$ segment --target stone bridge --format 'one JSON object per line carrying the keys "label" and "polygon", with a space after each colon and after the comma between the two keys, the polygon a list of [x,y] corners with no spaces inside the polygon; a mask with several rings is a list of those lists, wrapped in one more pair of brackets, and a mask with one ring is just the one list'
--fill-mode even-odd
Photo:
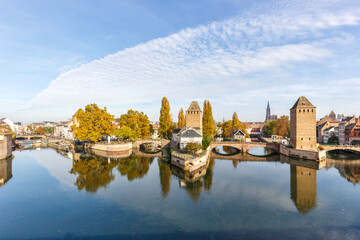
{"label": "stone bridge", "polygon": [[39,139],[41,138],[42,139],[47,137],[43,135],[23,135],[25,136],[20,135],[22,136],[17,136],[16,135],[15,140],[28,140]]}
{"label": "stone bridge", "polygon": [[360,154],[360,146],[358,145],[359,146],[349,145],[321,145],[322,148],[327,151],[338,150],[344,150],[358,154]]}
{"label": "stone bridge", "polygon": [[243,152],[248,152],[249,149],[257,147],[265,147],[273,150],[278,153],[280,152],[280,145],[276,143],[257,142],[229,142],[223,141],[225,142],[212,142],[210,146],[211,150],[219,146],[228,146],[236,148]]}
{"label": "stone bridge", "polygon": [[236,160],[240,162],[249,162],[247,161],[261,162],[265,161],[270,162],[275,162],[279,161],[279,155],[266,156],[262,157],[254,156],[247,153],[240,153],[233,155],[224,155],[213,152],[211,152],[210,157],[215,159],[228,160]]}
{"label": "stone bridge", "polygon": [[139,146],[146,143],[152,143],[161,148],[168,146],[170,142],[170,140],[162,139],[138,139],[132,143],[132,147],[137,149],[141,147]]}

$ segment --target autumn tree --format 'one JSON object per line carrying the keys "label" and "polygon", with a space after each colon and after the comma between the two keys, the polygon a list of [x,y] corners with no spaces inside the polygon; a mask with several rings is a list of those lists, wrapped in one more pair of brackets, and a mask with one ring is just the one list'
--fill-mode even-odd
{"label": "autumn tree", "polygon": [[188,143],[187,144],[185,148],[187,148],[185,149],[193,153],[194,154],[203,147],[202,146],[202,145],[198,143],[190,142]]}
{"label": "autumn tree", "polygon": [[45,132],[42,126],[40,126],[36,129],[35,133],[39,135],[44,135],[45,133]]}
{"label": "autumn tree", "polygon": [[172,126],[172,120],[170,114],[170,106],[168,101],[166,97],[163,97],[162,102],[160,113],[159,123],[159,127],[158,132],[159,130],[159,136],[162,138],[170,139],[171,138]]}
{"label": "autumn tree", "polygon": [[276,120],[274,120],[266,122],[263,128],[263,132],[267,135],[269,136],[273,135],[286,136],[290,136],[290,122],[288,116],[282,116],[282,117]]}
{"label": "autumn tree", "polygon": [[180,129],[184,127],[185,125],[185,119],[183,109],[181,108],[178,115],[178,128]]}
{"label": "autumn tree", "polygon": [[233,131],[238,130],[240,130],[244,132],[245,133],[245,137],[248,138],[249,136],[248,132],[247,131],[247,126],[243,123],[240,121],[239,122],[238,116],[236,112],[235,111],[232,117],[232,121]]}
{"label": "autumn tree", "polygon": [[28,126],[26,127],[29,133],[30,131],[30,134],[34,134],[36,130],[36,126],[33,124],[28,124],[30,125],[26,125]]}
{"label": "autumn tree", "polygon": [[75,116],[78,122],[78,126],[72,124],[71,129],[74,133],[75,138],[82,140],[89,140],[93,142],[97,142],[103,137],[113,134],[115,130],[112,123],[114,120],[114,116],[107,112],[106,106],[104,109],[99,108],[95,103],[86,106],[84,110],[80,109],[76,112]]}
{"label": "autumn tree", "polygon": [[[120,132],[127,132],[133,137],[138,138],[146,139],[150,137],[150,124],[147,115],[142,112],[135,111],[131,109],[125,114],[121,115],[119,120],[120,130]],[[121,129],[125,127],[128,127],[123,131]],[[131,131],[129,131],[129,127]],[[135,132],[135,137],[134,135]]]}
{"label": "autumn tree", "polygon": [[203,134],[204,138],[207,138],[212,140],[213,137],[215,132],[215,121],[213,117],[212,108],[212,107],[209,101],[207,100],[204,101],[203,110]]}

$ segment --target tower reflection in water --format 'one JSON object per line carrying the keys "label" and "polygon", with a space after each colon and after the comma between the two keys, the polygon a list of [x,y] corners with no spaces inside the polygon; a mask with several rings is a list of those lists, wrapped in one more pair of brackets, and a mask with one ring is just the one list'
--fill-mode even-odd
{"label": "tower reflection in water", "polygon": [[290,193],[291,198],[298,210],[302,214],[306,214],[314,208],[315,208],[317,204],[316,197],[316,190],[317,170],[301,166],[290,165],[291,191],[291,195]]}
{"label": "tower reflection in water", "polygon": [[12,157],[11,157],[9,158],[8,158],[0,160],[0,187],[4,186],[12,177]]}

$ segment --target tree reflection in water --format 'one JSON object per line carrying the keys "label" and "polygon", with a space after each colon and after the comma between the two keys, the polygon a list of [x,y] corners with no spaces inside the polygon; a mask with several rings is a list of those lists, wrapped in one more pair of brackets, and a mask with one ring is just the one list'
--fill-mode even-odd
{"label": "tree reflection in water", "polygon": [[80,190],[84,189],[88,192],[92,192],[93,193],[97,192],[99,187],[106,187],[115,177],[112,172],[112,169],[118,164],[114,161],[108,161],[102,158],[95,156],[81,156],[79,161],[73,161],[73,166],[69,173],[74,174],[79,174],[75,182],[75,186]]}
{"label": "tree reflection in water", "polygon": [[190,197],[194,201],[198,201],[199,198],[203,189],[207,192],[209,192],[212,186],[213,174],[213,169],[215,164],[215,160],[211,157],[208,161],[207,165],[199,169],[192,172],[188,172],[174,166],[171,166],[171,173],[179,178],[179,183],[180,187],[184,188]]}
{"label": "tree reflection in water", "polygon": [[210,158],[208,167],[206,171],[206,173],[204,177],[204,188],[206,192],[209,192],[212,186],[213,174],[213,169],[215,164],[215,160],[212,158]]}
{"label": "tree reflection in water", "polygon": [[158,161],[159,169],[160,182],[161,186],[161,191],[164,198],[166,198],[169,192],[170,188],[170,181],[171,175],[170,164],[167,163],[159,159]]}
{"label": "tree reflection in water", "polygon": [[147,157],[131,156],[131,157],[124,159],[120,160],[120,161],[117,168],[119,172],[120,172],[122,176],[127,175],[128,180],[131,181],[135,179],[140,179],[144,177],[147,173],[149,171],[149,167],[153,160],[153,157]]}

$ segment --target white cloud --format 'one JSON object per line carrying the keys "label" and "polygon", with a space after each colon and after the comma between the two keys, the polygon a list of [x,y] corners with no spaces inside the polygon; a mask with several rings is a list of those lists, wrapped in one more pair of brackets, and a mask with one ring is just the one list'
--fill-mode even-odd
{"label": "white cloud", "polygon": [[[315,8],[313,2],[309,2],[309,9],[294,9],[276,10],[269,14],[258,15],[255,11],[251,17],[235,17],[221,22],[217,22],[191,29],[185,29],[177,33],[126,49],[80,66],[63,73],[56,79],[51,82],[49,86],[29,102],[27,109],[33,111],[37,108],[40,112],[46,110],[49,115],[54,108],[68,117],[74,112],[74,105],[83,106],[92,102],[123,110],[124,105],[133,105],[157,101],[158,103],[163,96],[167,96],[176,102],[180,102],[184,99],[188,102],[193,99],[200,98],[212,98],[216,100],[216,96],[226,96],[230,99],[239,92],[254,91],[253,86],[273,86],[280,94],[289,95],[289,88],[272,78],[280,73],[292,76],[291,68],[301,64],[318,63],[334,56],[332,49],[338,45],[352,40],[351,34],[338,29],[347,26],[358,26],[360,22],[359,8],[341,9],[336,11],[324,8],[321,4]],[[288,85],[294,85],[298,79],[289,78]],[[263,93],[268,92],[266,88],[259,91]],[[252,76],[258,75],[255,79],[248,76]],[[302,89],[296,89],[296,94]]]}

